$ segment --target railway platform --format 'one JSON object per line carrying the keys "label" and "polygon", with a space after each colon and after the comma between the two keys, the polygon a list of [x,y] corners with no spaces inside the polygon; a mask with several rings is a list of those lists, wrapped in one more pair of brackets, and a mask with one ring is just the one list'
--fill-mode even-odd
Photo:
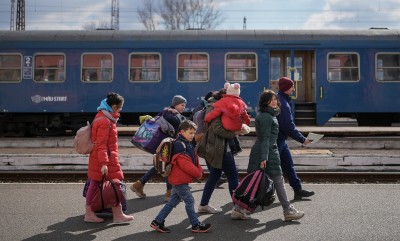
{"label": "railway platform", "polygon": [[[320,134],[324,134],[326,136],[364,136],[368,135],[383,136],[400,136],[400,126],[396,126],[382,127],[354,126],[354,123],[350,124],[347,122],[344,124],[339,121],[331,121],[328,125],[324,126],[297,126],[297,129],[305,135],[311,132]],[[139,126],[119,126],[117,127],[119,135],[132,135],[138,130]],[[255,135],[255,127],[251,126],[249,135]]]}
{"label": "railway platform", "polygon": [[[400,172],[400,136],[382,137],[350,137],[346,138],[338,137],[325,137],[318,142],[304,147],[292,140],[289,141],[296,167],[299,172],[338,171],[355,171],[359,172],[372,171],[389,172],[393,171]],[[8,138],[0,139],[0,172],[42,171],[57,172],[68,171],[84,172],[87,168],[88,155],[76,154],[73,148],[73,137],[58,138],[12,139]],[[152,155],[144,152],[134,147],[127,136],[121,136],[119,140],[120,154],[120,160],[123,170],[127,173],[145,173],[152,165]],[[240,137],[241,144],[244,150],[235,157],[236,162],[239,172],[246,172],[250,150],[255,140],[254,137]],[[205,167],[205,161],[200,159],[201,164]]]}
{"label": "railway platform", "polygon": [[[270,206],[262,210],[258,208],[250,220],[231,220],[230,215],[232,206],[226,183],[215,190],[210,202],[213,206],[221,208],[222,212],[215,214],[199,214],[199,220],[210,223],[212,227],[209,233],[195,234],[190,231],[190,226],[183,202],[174,209],[166,220],[165,224],[172,232],[165,234],[154,231],[149,225],[164,204],[163,199],[165,191],[165,184],[148,183],[145,187],[147,199],[138,199],[129,189],[127,200],[127,213],[134,216],[134,220],[128,224],[113,224],[111,215],[101,215],[106,218],[104,223],[83,223],[83,216],[85,201],[82,195],[83,183],[1,183],[0,222],[1,229],[0,240],[15,241],[55,241],[102,240],[127,241],[184,241],[193,240],[202,241],[225,240],[257,241],[268,240],[285,241],[289,240],[304,241],[337,240],[356,241],[373,241],[378,240],[382,241],[397,240],[400,235],[399,223],[400,203],[392,200],[400,200],[400,184],[309,184],[305,185],[307,189],[315,191],[315,195],[309,199],[298,201],[293,201],[293,193],[287,184],[286,188],[289,198],[296,208],[305,212],[305,216],[300,220],[289,222],[283,222],[282,208],[277,200]],[[204,184],[191,184],[196,209],[200,201]]]}

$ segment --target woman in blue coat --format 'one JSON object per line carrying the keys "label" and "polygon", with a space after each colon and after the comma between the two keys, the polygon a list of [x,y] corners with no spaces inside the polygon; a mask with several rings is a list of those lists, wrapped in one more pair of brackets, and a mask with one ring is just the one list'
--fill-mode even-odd
{"label": "woman in blue coat", "polygon": [[[257,137],[256,141],[251,150],[247,172],[251,173],[263,167],[273,181],[277,195],[283,209],[283,213],[285,221],[297,220],[304,216],[304,212],[298,211],[289,202],[285,188],[283,175],[280,163],[280,159],[277,144],[277,139],[279,131],[279,125],[276,116],[280,112],[277,94],[271,90],[266,90],[260,95],[259,102],[259,112],[256,117],[255,124]],[[242,219],[249,218],[249,215],[240,210],[236,210],[244,214]]]}

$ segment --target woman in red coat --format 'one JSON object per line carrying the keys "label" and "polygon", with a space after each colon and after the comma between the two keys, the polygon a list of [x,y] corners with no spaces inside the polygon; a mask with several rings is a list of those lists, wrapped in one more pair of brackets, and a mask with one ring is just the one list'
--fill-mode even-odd
{"label": "woman in red coat", "polygon": [[[90,154],[88,168],[88,177],[91,181],[86,196],[86,211],[84,219],[85,222],[103,222],[104,219],[97,217],[91,209],[91,204],[94,194],[100,183],[104,174],[110,179],[116,178],[120,180],[125,179],[121,169],[118,157],[118,137],[116,125],[117,122],[124,103],[124,98],[118,94],[110,92],[107,96],[107,98],[101,101],[100,105],[97,109],[98,112],[95,118],[99,119],[93,123],[92,130],[92,141],[94,144],[93,150]],[[133,216],[128,216],[123,213],[121,203],[118,204],[118,205],[112,208],[114,223],[128,222],[133,220]]]}

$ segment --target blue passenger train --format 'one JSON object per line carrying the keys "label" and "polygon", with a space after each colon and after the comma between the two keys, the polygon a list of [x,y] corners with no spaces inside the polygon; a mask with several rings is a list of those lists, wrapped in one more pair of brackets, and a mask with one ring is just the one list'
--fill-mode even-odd
{"label": "blue passenger train", "polygon": [[388,125],[400,119],[400,30],[370,29],[364,30],[226,30],[145,31],[131,30],[55,31],[0,31],[0,134],[14,133],[22,135],[52,133],[78,129],[84,122],[92,119],[100,101],[110,91],[119,92],[126,99],[120,124],[138,124],[138,116],[144,114],[155,114],[168,105],[175,94],[182,95],[188,99],[187,112],[194,108],[209,91],[221,89],[226,81],[241,83],[241,96],[248,106],[248,113],[255,116],[259,94],[267,87],[277,91],[277,81],[282,75],[295,79],[294,110],[296,125],[324,125],[332,116],[349,115],[357,118],[359,125]]}

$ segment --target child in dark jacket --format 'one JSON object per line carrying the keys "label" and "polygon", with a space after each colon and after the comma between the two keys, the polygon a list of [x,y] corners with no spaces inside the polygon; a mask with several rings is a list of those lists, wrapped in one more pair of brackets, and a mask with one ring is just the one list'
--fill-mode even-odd
{"label": "child in dark jacket", "polygon": [[[160,114],[169,124],[171,124],[174,129],[174,139],[179,131],[179,126],[182,121],[187,118],[180,114],[184,111],[187,101],[183,96],[179,95],[175,95],[172,100],[170,107],[166,107]],[[143,190],[146,183],[150,180],[153,175],[157,173],[156,169],[153,167],[148,170],[146,174],[141,177],[140,179],[133,183],[130,187],[131,190],[136,193],[139,198],[146,198],[146,195]],[[167,187],[165,195],[165,202],[168,202],[170,199],[172,186],[166,181],[166,187]]]}
{"label": "child in dark jacket", "polygon": [[203,173],[203,170],[199,163],[198,157],[191,143],[194,137],[197,128],[196,124],[189,120],[185,120],[179,125],[180,131],[173,147],[173,156],[171,161],[172,169],[168,179],[169,183],[172,184],[172,191],[170,200],[162,209],[150,225],[154,229],[163,233],[169,233],[170,231],[164,224],[166,218],[175,206],[176,207],[182,199],[185,203],[185,208],[192,226],[191,231],[197,233],[201,233],[209,231],[211,225],[207,223],[201,223],[198,218],[194,208],[194,199],[190,189],[189,183],[192,183],[194,179],[198,179],[202,177]]}

